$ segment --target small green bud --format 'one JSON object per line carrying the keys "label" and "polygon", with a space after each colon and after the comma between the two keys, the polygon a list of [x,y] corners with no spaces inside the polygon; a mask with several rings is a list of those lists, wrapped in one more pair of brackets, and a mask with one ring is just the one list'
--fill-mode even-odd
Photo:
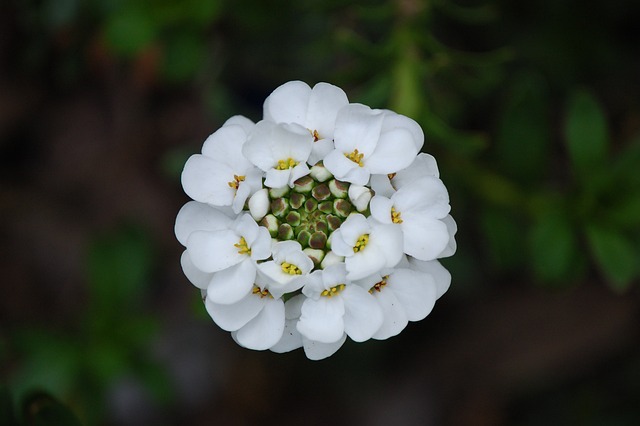
{"label": "small green bud", "polygon": [[285,217],[286,214],[289,210],[288,201],[284,198],[279,198],[272,200],[270,208],[272,214],[281,219]]}
{"label": "small green bud", "polygon": [[281,188],[270,188],[269,191],[269,196],[271,199],[275,199],[280,198],[285,196],[289,191],[290,190],[288,186],[285,186]]}
{"label": "small green bud", "polygon": [[333,202],[331,201],[324,201],[318,204],[318,209],[322,212],[326,214],[333,213]]}
{"label": "small green bud", "polygon": [[300,208],[304,203],[306,199],[306,198],[303,194],[294,192],[295,193],[292,193],[289,199],[289,203],[291,207],[291,208],[296,210]]}
{"label": "small green bud", "polygon": [[342,223],[341,219],[338,217],[334,215],[327,215],[326,218],[328,228],[329,232],[332,232],[339,228]]}
{"label": "small green bud", "polygon": [[291,211],[285,216],[285,221],[293,227],[300,225],[301,219],[301,218],[300,214],[296,211]]}
{"label": "small green bud", "polygon": [[278,234],[278,230],[280,223],[278,219],[272,214],[268,214],[270,215],[266,215],[260,222],[260,225],[264,226],[269,232],[272,238],[275,238]]}
{"label": "small green bud", "polygon": [[342,199],[338,199],[334,201],[333,205],[334,211],[336,215],[342,218],[346,218],[352,210],[353,206],[352,205],[349,201]]}
{"label": "small green bud", "polygon": [[300,243],[302,247],[306,247],[309,245],[309,241],[311,236],[310,232],[306,230],[303,230],[298,233],[297,239],[299,243]]}
{"label": "small green bud", "polygon": [[318,221],[317,221],[314,228],[316,232],[317,231],[322,232],[326,234],[328,233],[328,227],[326,222],[320,220]]}
{"label": "small green bud", "polygon": [[311,193],[313,197],[314,198],[319,201],[323,201],[328,199],[331,195],[331,192],[326,184],[322,183],[314,187]]}
{"label": "small green bud", "polygon": [[312,234],[310,239],[309,242],[309,247],[315,249],[321,249],[325,248],[327,240],[327,235],[323,232],[317,231]]}
{"label": "small green bud", "polygon": [[330,190],[332,195],[336,198],[341,198],[339,199],[347,198],[348,194],[349,184],[335,179],[329,181],[328,186]]}
{"label": "small green bud", "polygon": [[320,266],[321,263],[325,256],[325,251],[318,249],[306,248],[302,251],[313,261],[316,268]]}
{"label": "small green bud", "polygon": [[318,202],[315,199],[311,198],[309,199],[307,199],[304,205],[304,208],[307,213],[310,213],[316,210],[318,206]]}
{"label": "small green bud", "polygon": [[314,182],[313,178],[307,175],[300,178],[294,182],[294,185],[293,190],[300,193],[307,193],[312,190],[314,186]]}
{"label": "small green bud", "polygon": [[279,226],[278,231],[277,238],[281,241],[287,240],[291,240],[294,238],[294,234],[293,229],[290,224],[284,223]]}

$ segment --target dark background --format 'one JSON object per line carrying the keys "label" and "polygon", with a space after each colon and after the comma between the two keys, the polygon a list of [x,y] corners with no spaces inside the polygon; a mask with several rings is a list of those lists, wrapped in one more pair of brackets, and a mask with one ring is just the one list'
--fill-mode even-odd
{"label": "dark background", "polygon": [[[0,379],[3,397],[19,415],[33,390],[44,390],[88,425],[334,424],[399,425],[640,425],[639,275],[640,271],[640,5],[637,1],[471,0],[324,1],[88,0],[4,0],[0,5]],[[344,88],[351,101],[394,110],[418,120],[427,134],[424,150],[438,158],[442,178],[450,192],[453,215],[459,225],[457,254],[443,262],[453,275],[452,285],[428,318],[385,342],[348,343],[333,357],[318,363],[306,360],[301,350],[282,355],[241,349],[205,315],[198,294],[179,270],[181,247],[172,233],[175,214],[186,201],[179,179],[184,162],[231,115],[240,114],[259,121],[264,98],[280,84],[293,79],[330,82]]]}

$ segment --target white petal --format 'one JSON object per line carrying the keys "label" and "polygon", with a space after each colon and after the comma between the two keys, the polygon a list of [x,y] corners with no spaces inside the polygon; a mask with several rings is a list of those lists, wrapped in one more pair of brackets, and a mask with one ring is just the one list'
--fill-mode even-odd
{"label": "white petal", "polygon": [[268,230],[264,227],[260,226],[255,240],[251,244],[251,258],[254,260],[262,260],[266,259],[271,256],[271,237]]}
{"label": "white petal", "polygon": [[263,308],[265,304],[264,300],[257,296],[250,294],[237,303],[230,305],[223,305],[217,304],[208,299],[205,299],[205,306],[207,311],[216,324],[225,331],[234,331],[240,329],[257,315]]}
{"label": "white petal", "polygon": [[351,182],[361,185],[365,185],[367,181],[362,182],[363,177],[358,174],[357,170],[362,168],[358,164],[352,161],[345,156],[344,153],[336,149],[326,154],[323,161],[324,166],[339,180],[345,180],[345,178],[351,174],[360,180],[357,182]]}
{"label": "white petal", "polygon": [[246,182],[241,182],[238,187],[236,191],[231,205],[233,210],[236,214],[240,213],[243,209],[245,205],[246,201],[249,196],[251,192],[251,186],[245,183]]}
{"label": "white petal", "polygon": [[228,165],[202,155],[197,154],[191,156],[187,161],[184,167],[181,177],[183,188],[186,194],[194,200],[219,206],[227,206],[231,205],[236,192],[227,183],[233,179],[234,172]]}
{"label": "white petal", "polygon": [[322,297],[318,300],[308,299],[302,304],[301,316],[297,326],[298,331],[306,338],[324,343],[332,343],[337,341],[344,335],[344,325],[343,316],[345,311],[343,300],[338,297]]}
{"label": "white petal", "polygon": [[440,220],[446,224],[449,235],[449,241],[446,248],[436,257],[440,258],[452,256],[456,252],[457,244],[455,238],[457,231],[457,224],[451,215],[448,215],[444,218]]}
{"label": "white petal", "polygon": [[292,169],[290,171],[290,175],[288,183],[290,187],[294,187],[294,182],[300,178],[309,174],[310,170],[306,162],[308,155],[303,161],[305,162],[301,162]]}
{"label": "white petal", "polygon": [[237,125],[241,126],[244,130],[246,134],[249,134],[253,127],[254,127],[255,123],[249,119],[241,115],[233,116],[226,120],[223,126],[232,125]]}
{"label": "white petal", "polygon": [[384,196],[389,198],[395,193],[395,189],[392,185],[390,180],[387,174],[377,175],[379,174],[372,174],[370,178],[370,186],[376,195]]}
{"label": "white petal", "polygon": [[392,268],[400,262],[403,254],[403,235],[401,229],[394,224],[385,225],[384,223],[373,227],[370,234],[369,240],[369,244],[376,246],[383,252],[386,263],[380,267]]}
{"label": "white petal", "polygon": [[379,222],[385,224],[392,224],[391,210],[393,206],[393,202],[389,198],[382,196],[376,195],[371,199],[370,206],[371,216]]}
{"label": "white petal", "polygon": [[204,272],[196,268],[191,261],[191,260],[186,249],[182,255],[180,260],[183,271],[188,280],[195,286],[201,289],[206,289],[211,281],[213,274]]}
{"label": "white petal", "polygon": [[256,222],[259,222],[269,212],[270,202],[267,189],[263,188],[255,193],[250,197],[248,204],[251,215]]}
{"label": "white petal", "polygon": [[353,256],[345,258],[345,263],[347,271],[347,278],[350,280],[357,280],[362,279],[376,272],[385,267],[386,259],[384,252],[377,246],[371,244],[371,240],[369,240],[369,244],[362,250],[354,254]]}
{"label": "white petal", "polygon": [[320,161],[324,160],[327,155],[335,149],[334,144],[332,139],[320,139],[314,142],[311,153],[307,161],[308,165],[314,165]]}
{"label": "white petal", "polygon": [[442,221],[418,214],[410,212],[402,215],[403,222],[401,225],[404,237],[404,251],[405,253],[418,259],[426,261],[435,259],[447,246],[450,239],[446,225]]}
{"label": "white petal", "polygon": [[276,88],[267,98],[264,103],[263,111],[265,120],[269,120],[276,123],[287,123],[292,122],[304,125],[306,120],[307,111],[311,94],[311,88],[305,83],[301,81],[290,81]]}
{"label": "white petal", "polygon": [[253,287],[256,275],[256,266],[252,260],[246,259],[238,264],[214,274],[210,283],[207,289],[207,297],[213,302],[219,304],[231,304],[236,303],[250,293]]}
{"label": "white petal", "polygon": [[290,169],[282,170],[278,170],[273,168],[266,171],[264,185],[270,188],[282,188],[288,185],[290,181],[291,173]]}
{"label": "white petal", "polygon": [[174,229],[177,239],[185,247],[189,235],[194,231],[198,230],[213,231],[227,229],[231,219],[221,211],[206,204],[190,201],[184,205],[178,213]]}
{"label": "white petal", "polygon": [[286,319],[284,329],[280,340],[274,345],[269,349],[272,351],[278,353],[282,353],[289,352],[298,348],[302,347],[302,336],[297,330],[296,325],[298,320],[297,319]]}
{"label": "white petal", "polygon": [[374,111],[365,105],[357,104],[349,104],[340,110],[336,119],[334,138],[336,149],[343,153],[350,153],[357,149],[360,153],[364,154],[364,161],[366,161],[376,147],[380,136],[383,118],[383,113],[379,111]]}
{"label": "white petal", "polygon": [[348,98],[344,91],[338,87],[327,83],[318,83],[313,88],[309,99],[306,122],[301,124],[310,129],[318,132],[321,138],[333,139],[336,118],[339,110],[348,104]]}
{"label": "white petal", "polygon": [[346,340],[346,334],[343,333],[343,336],[337,341],[333,343],[323,343],[315,341],[310,340],[303,337],[303,347],[306,355],[308,359],[313,360],[321,360],[326,358],[332,355],[339,350]]}
{"label": "white petal", "polygon": [[193,264],[199,269],[205,272],[216,272],[225,269],[238,263],[245,259],[248,256],[238,253],[238,248],[233,245],[240,241],[239,236],[234,232],[230,230],[224,230],[220,231],[198,231],[192,232],[187,240],[186,246]]}
{"label": "white petal", "polygon": [[389,131],[396,128],[401,128],[410,132],[412,136],[412,139],[418,151],[421,149],[424,143],[424,133],[418,123],[407,117],[388,110],[385,110],[384,120],[382,126],[382,133]]}
{"label": "white petal", "polygon": [[379,305],[383,313],[384,320],[379,330],[372,336],[374,339],[383,340],[398,334],[405,328],[408,323],[407,317],[401,303],[390,288],[383,287],[380,292],[374,291],[373,296]]}
{"label": "white petal", "polygon": [[[399,269],[393,274],[389,276],[387,285],[392,289],[396,297],[400,301],[409,321],[418,321],[424,319],[433,309],[436,299],[436,288],[435,283],[431,275],[405,269]],[[386,290],[383,287],[382,291]]]}
{"label": "white petal", "polygon": [[284,304],[281,299],[272,299],[264,297],[265,305],[259,314],[236,332],[235,339],[241,346],[255,350],[265,350],[275,345],[281,338],[283,334],[285,321],[285,313]]}
{"label": "white petal", "polygon": [[403,129],[399,128],[388,132],[381,134],[375,150],[369,157],[364,159],[364,163],[371,173],[378,174],[384,174],[393,173],[408,167],[414,160],[418,152],[410,132]]}
{"label": "white petal", "polygon": [[344,289],[340,295],[344,300],[345,307],[344,324],[344,330],[351,339],[357,342],[361,342],[370,339],[373,335],[380,327],[383,321],[382,311],[373,296],[359,286],[349,285]]}
{"label": "white petal", "polygon": [[446,188],[440,179],[432,177],[424,177],[404,186],[395,193],[392,198],[397,209],[401,212],[411,211],[418,214],[438,219],[445,217],[450,212],[449,197]]}
{"label": "white petal", "polygon": [[363,214],[350,214],[347,218],[336,232],[339,232],[346,244],[352,249],[360,237],[365,234],[369,234],[371,230],[371,226]]}
{"label": "white petal", "polygon": [[238,125],[225,125],[219,129],[205,140],[202,149],[202,154],[215,160],[231,167],[235,173],[241,175],[244,170],[251,167],[251,163],[241,154],[242,146],[247,138],[247,134],[242,126]]}
{"label": "white petal", "polygon": [[355,184],[349,185],[348,194],[349,198],[351,202],[354,206],[358,212],[363,212],[369,207],[369,203],[373,195],[371,190],[368,187]]}
{"label": "white petal", "polygon": [[451,275],[447,269],[443,267],[441,263],[436,260],[430,261],[422,261],[412,258],[409,260],[410,268],[430,274],[434,280],[436,288],[436,299],[441,297],[448,289],[451,283]]}
{"label": "white petal", "polygon": [[321,268],[326,268],[331,265],[344,262],[344,257],[338,255],[332,251],[328,252],[330,253],[327,253],[321,263]]}
{"label": "white petal", "polygon": [[405,185],[414,182],[423,177],[428,176],[439,178],[439,172],[436,160],[433,156],[425,153],[420,153],[409,167],[399,171],[392,180],[392,184],[394,188],[399,189]]}

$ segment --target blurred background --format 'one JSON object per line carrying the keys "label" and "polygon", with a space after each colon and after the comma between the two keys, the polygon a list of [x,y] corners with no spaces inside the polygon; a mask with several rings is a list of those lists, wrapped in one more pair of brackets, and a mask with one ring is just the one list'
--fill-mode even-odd
{"label": "blurred background", "polygon": [[[285,1],[239,0],[6,0],[0,3],[0,404],[1,424],[32,424],[45,408],[59,416],[56,424],[123,425],[327,425],[640,425],[640,35],[639,1],[508,0]],[[183,164],[226,119],[238,113],[259,121],[264,98],[281,83],[299,79],[311,85],[323,80],[344,88],[351,101],[394,110],[418,120],[427,135],[424,150],[437,158],[458,225],[458,253],[442,262],[453,274],[452,286],[428,318],[385,342],[347,343],[335,356],[320,362],[307,361],[301,350],[282,355],[241,349],[206,316],[197,290],[184,278],[178,261],[182,248],[173,235],[174,216],[187,199],[179,182]]]}

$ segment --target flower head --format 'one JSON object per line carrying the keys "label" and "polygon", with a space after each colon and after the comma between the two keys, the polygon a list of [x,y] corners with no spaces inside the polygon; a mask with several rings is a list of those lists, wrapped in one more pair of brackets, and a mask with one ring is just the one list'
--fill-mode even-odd
{"label": "flower head", "polygon": [[435,302],[449,287],[451,277],[436,259],[455,253],[457,225],[451,216],[448,195],[433,157],[420,152],[425,138],[420,126],[409,118],[387,110],[376,110],[360,104],[349,104],[346,94],[337,87],[323,82],[311,87],[298,80],[281,85],[264,101],[264,119],[254,123],[240,115],[231,118],[205,141],[201,152],[188,159],[181,176],[184,190],[192,199],[177,213],[175,236],[185,248],[180,260],[186,278],[202,292],[207,311],[217,325],[228,331],[239,345],[252,349],[285,352],[302,347],[308,359],[323,359],[335,353],[348,340],[386,339],[401,332],[409,322],[421,320],[431,311]]}

